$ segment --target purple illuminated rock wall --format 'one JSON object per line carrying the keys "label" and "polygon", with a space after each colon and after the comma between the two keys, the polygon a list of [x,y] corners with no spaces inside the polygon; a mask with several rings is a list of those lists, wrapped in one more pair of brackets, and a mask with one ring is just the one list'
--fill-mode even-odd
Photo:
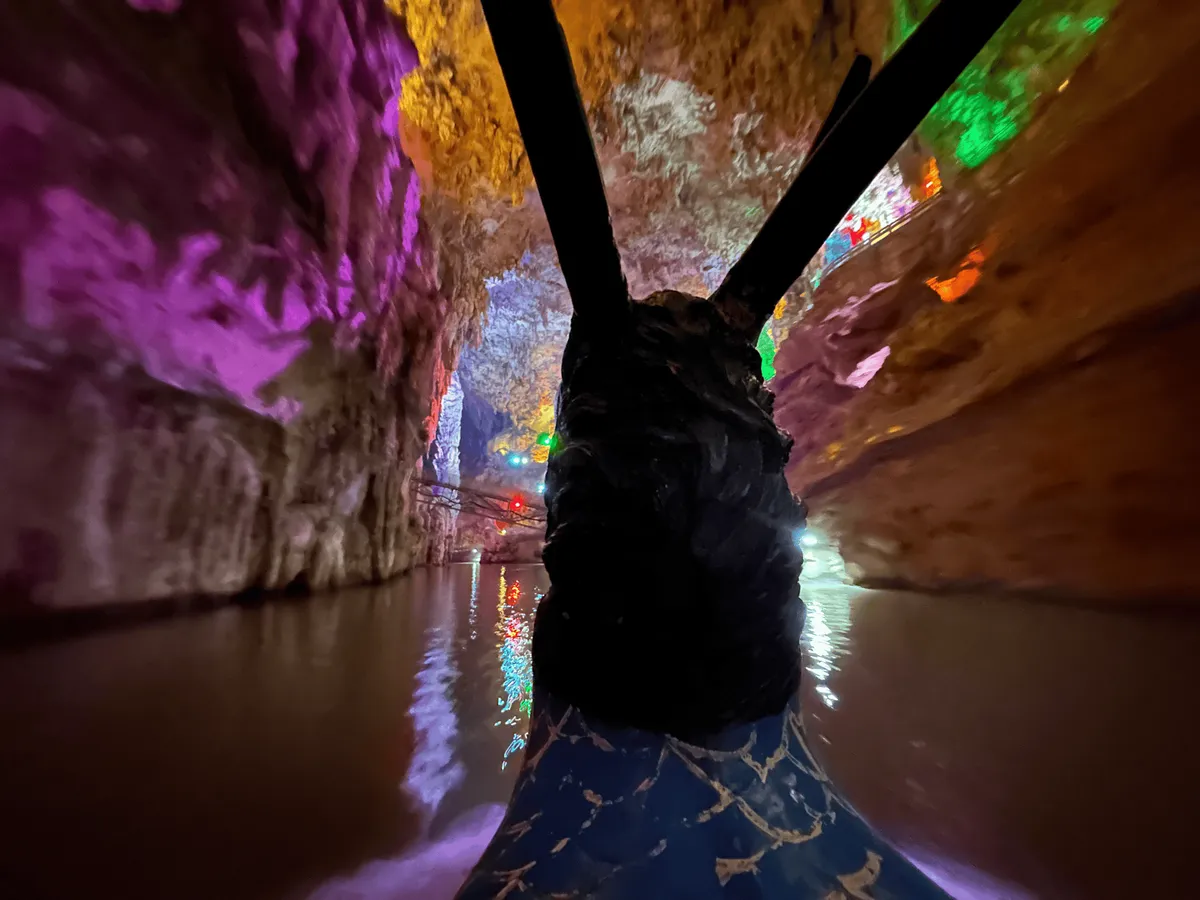
{"label": "purple illuminated rock wall", "polygon": [[422,211],[418,178],[396,135],[400,79],[417,61],[402,25],[378,0],[183,0],[151,2],[7,3],[0,15],[0,478],[0,611],[12,613],[289,586],[321,587],[385,578],[411,567],[420,544],[408,488],[464,338],[479,316],[478,300],[458,300],[438,236]]}

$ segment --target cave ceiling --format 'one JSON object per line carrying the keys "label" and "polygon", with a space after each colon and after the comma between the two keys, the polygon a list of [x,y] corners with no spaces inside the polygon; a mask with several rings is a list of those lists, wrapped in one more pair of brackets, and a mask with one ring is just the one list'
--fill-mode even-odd
{"label": "cave ceiling", "polygon": [[[704,295],[715,287],[755,233],[798,168],[856,53],[868,54],[878,66],[935,4],[934,0],[555,0],[593,132],[624,267],[635,298],[667,287]],[[421,63],[406,79],[400,104],[402,141],[422,178],[433,223],[442,218],[462,282],[486,284],[491,307],[480,345],[464,352],[463,386],[512,419],[513,428],[493,440],[496,452],[529,445],[553,423],[552,400],[571,311],[514,116],[478,0],[387,0],[408,29]],[[928,177],[927,158],[956,169],[976,168],[1024,126],[1034,99],[1054,89],[1116,0],[1027,0],[920,129],[920,136],[880,179],[867,203],[874,225],[911,209]]]}

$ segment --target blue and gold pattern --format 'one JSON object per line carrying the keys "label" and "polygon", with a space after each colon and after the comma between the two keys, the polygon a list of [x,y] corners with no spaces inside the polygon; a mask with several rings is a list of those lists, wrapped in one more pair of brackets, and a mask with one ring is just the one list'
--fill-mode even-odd
{"label": "blue and gold pattern", "polygon": [[458,900],[500,900],[520,898],[667,900],[671,898],[788,898],[792,900],[948,900],[947,896],[879,837],[841,800],[807,747],[797,701],[778,715],[730,729],[703,747],[646,731],[606,728],[588,722],[579,711],[539,692],[525,757],[504,822],[458,896]]}

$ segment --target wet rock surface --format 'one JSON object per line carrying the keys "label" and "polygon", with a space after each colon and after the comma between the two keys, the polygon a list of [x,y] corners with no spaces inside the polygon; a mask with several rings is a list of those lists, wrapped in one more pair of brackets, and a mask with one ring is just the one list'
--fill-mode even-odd
{"label": "wet rock surface", "polygon": [[0,563],[5,613],[285,587],[311,589],[388,577],[408,569],[420,553],[421,537],[406,485],[430,437],[459,350],[481,311],[481,290],[457,291],[454,262],[441,251],[454,219],[421,202],[417,171],[400,147],[396,111],[401,79],[418,61],[401,23],[379,3],[327,0],[298,6],[250,2],[138,4],[105,0],[94,5],[11,3],[0,15],[0,144],[5,174],[0,187],[0,361],[4,485],[11,499],[0,522]]}

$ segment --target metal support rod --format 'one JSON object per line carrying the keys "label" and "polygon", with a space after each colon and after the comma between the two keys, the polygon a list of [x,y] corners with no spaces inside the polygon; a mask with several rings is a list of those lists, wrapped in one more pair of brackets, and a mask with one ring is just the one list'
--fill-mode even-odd
{"label": "metal support rod", "polygon": [[493,40],[576,314],[584,320],[600,321],[629,309],[628,291],[613,233],[601,173],[564,35],[555,15],[551,0],[482,0],[484,14]]}
{"label": "metal support rod", "polygon": [[866,87],[869,83],[872,66],[870,58],[862,54],[858,54],[852,64],[839,89],[832,106],[811,144],[810,155],[817,149]]}
{"label": "metal support rod", "polygon": [[713,297],[729,321],[750,334],[757,334],[775,307],[856,200],[960,74],[1015,9],[1021,0],[943,0],[867,87],[814,151],[763,227]]}

